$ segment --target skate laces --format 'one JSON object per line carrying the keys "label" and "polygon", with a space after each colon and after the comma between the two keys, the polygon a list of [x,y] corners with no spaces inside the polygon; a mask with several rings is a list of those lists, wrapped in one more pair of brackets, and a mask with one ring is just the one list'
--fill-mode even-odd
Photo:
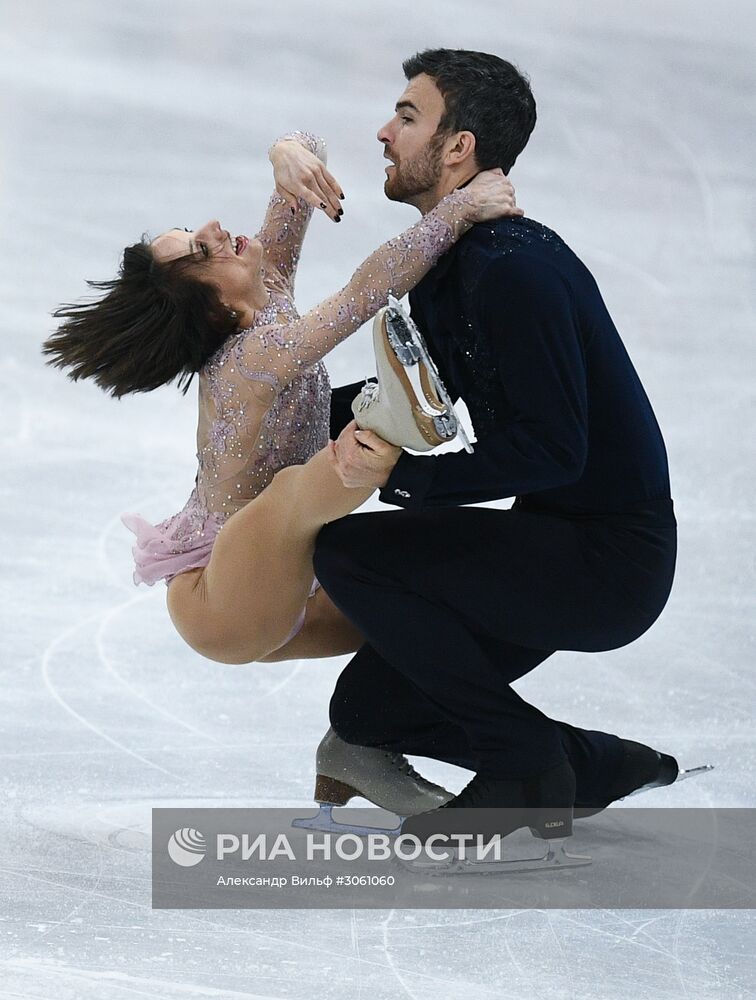
{"label": "skate laces", "polygon": [[366,381],[361,390],[361,395],[359,405],[360,410],[364,409],[371,405],[379,396],[379,386],[377,382]]}
{"label": "skate laces", "polygon": [[385,751],[386,757],[392,761],[401,773],[425,783],[428,783],[414,768],[406,757],[400,753],[393,753],[389,751]]}

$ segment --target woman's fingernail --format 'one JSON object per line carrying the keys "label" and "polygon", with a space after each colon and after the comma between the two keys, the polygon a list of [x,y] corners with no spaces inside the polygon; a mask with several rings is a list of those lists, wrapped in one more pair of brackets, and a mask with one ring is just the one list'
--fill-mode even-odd
{"label": "woman's fingernail", "polygon": [[343,216],[344,212],[344,210],[340,208],[338,214],[340,215],[338,216]]}
{"label": "woman's fingernail", "polygon": [[341,192],[339,197],[343,200],[344,198],[345,200],[345,194],[342,192]]}
{"label": "woman's fingernail", "polygon": [[320,204],[321,209],[325,209],[326,208],[326,204],[322,202]]}
{"label": "woman's fingernail", "polygon": [[341,221],[341,217],[339,216],[337,216],[334,218],[334,222],[338,223]]}

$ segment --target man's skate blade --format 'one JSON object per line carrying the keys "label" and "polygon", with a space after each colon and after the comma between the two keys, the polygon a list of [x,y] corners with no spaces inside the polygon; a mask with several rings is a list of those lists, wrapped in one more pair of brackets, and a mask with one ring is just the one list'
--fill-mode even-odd
{"label": "man's skate blade", "polygon": [[654,783],[642,786],[623,797],[624,799],[661,787],[669,787],[682,781],[697,777],[707,773],[715,769],[715,765],[710,764],[706,764],[695,767],[686,769],[680,768],[674,781],[667,785],[658,785]]}
{"label": "man's skate blade", "polygon": [[680,769],[678,776],[675,783],[695,777],[713,770],[715,769],[715,765],[709,764],[705,764],[693,768],[685,769]]}
{"label": "man's skate blade", "polygon": [[515,874],[529,872],[559,870],[569,868],[581,867],[592,864],[592,858],[588,856],[570,854],[565,848],[563,838],[549,841],[545,841],[546,847],[545,853],[535,857],[518,858],[499,860],[477,860],[471,857],[460,858],[456,851],[449,852],[454,856],[442,861],[422,860],[416,859],[405,863],[407,867],[415,871],[435,875],[460,874]]}
{"label": "man's skate blade", "polygon": [[[422,335],[396,298],[390,295],[384,318],[388,341],[396,357],[404,367],[419,406],[437,422],[437,432],[443,440],[450,441],[458,436],[468,454],[474,452],[465,430],[457,418],[452,401],[441,379],[435,364],[428,351]],[[420,362],[424,365],[427,380],[444,411],[430,407],[426,400],[420,377],[414,367]]]}
{"label": "man's skate blade", "polygon": [[312,817],[303,817],[292,820],[292,827],[339,834],[351,833],[361,836],[367,836],[371,834],[384,834],[392,836],[397,835],[401,832],[402,819],[400,816],[397,827],[383,827],[346,823],[334,818],[332,812],[334,805],[330,804],[320,804],[318,813]]}

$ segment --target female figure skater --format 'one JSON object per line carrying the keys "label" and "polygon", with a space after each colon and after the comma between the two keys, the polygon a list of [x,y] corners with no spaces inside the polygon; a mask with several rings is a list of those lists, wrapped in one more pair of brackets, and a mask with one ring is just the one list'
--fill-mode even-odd
{"label": "female figure skater", "polygon": [[[294,278],[302,242],[314,206],[340,221],[342,189],[326,168],[323,142],[301,131],[276,142],[270,152],[276,189],[257,237],[232,236],[215,220],[194,231],[174,229],[126,248],[118,278],[89,284],[106,292],[98,301],[61,307],[54,315],[65,320],[42,348],[53,366],[69,369],[71,379],[91,378],[114,396],[150,390],[176,379],[185,392],[194,374],[199,372],[198,471],[195,486],[183,510],[154,527],[136,515],[124,515],[124,522],[137,535],[135,583],[166,581],[168,610],[178,632],[193,649],[213,660],[227,664],[308,656],[329,656],[357,649],[362,638],[313,580],[312,559],[316,535],[323,525],[358,508],[373,490],[345,488],[333,468],[328,441],[330,387],[322,357],[384,306],[390,293],[400,299],[420,280],[450,246],[476,222],[522,212],[515,207],[513,189],[501,171],[483,171],[465,189],[453,192],[418,222],[369,256],[345,287],[299,318],[293,301]],[[375,450],[394,446],[371,437]]]}

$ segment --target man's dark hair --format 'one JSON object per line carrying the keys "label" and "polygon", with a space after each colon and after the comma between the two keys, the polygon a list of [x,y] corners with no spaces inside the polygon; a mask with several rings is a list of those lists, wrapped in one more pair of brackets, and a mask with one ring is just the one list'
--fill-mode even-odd
{"label": "man's dark hair", "polygon": [[193,377],[230,334],[237,332],[239,322],[223,303],[214,287],[196,277],[197,260],[188,255],[165,261],[156,260],[149,245],[143,242],[125,248],[118,278],[108,281],[86,283],[92,288],[106,291],[99,300],[61,306],[52,315],[65,321],[45,342],[42,349],[51,366],[68,370],[70,379],[90,378],[116,398],[131,393],[151,391],[178,378],[178,386],[186,392]]}
{"label": "man's dark hair", "polygon": [[461,131],[471,131],[476,137],[475,157],[478,167],[482,170],[500,167],[507,173],[526,144],[536,122],[536,104],[527,79],[514,65],[492,54],[466,50],[436,49],[418,53],[403,62],[405,77],[409,80],[423,73],[432,78],[444,98],[445,108],[437,133],[450,134]]}

